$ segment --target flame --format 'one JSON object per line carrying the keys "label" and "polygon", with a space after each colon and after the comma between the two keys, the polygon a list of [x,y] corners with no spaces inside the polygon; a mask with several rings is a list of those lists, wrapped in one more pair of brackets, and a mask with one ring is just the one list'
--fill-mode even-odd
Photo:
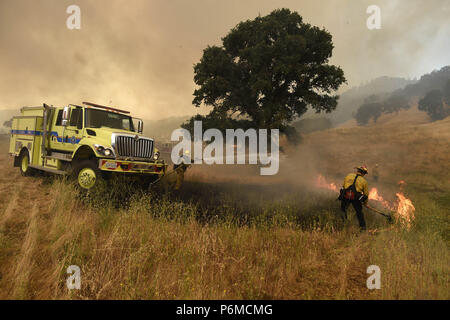
{"label": "flame", "polygon": [[389,203],[388,201],[384,200],[384,198],[378,194],[378,192],[377,188],[372,188],[369,193],[369,200],[373,200],[381,202],[381,203],[385,208],[392,209],[392,207]]}
{"label": "flame", "polygon": [[316,183],[317,187],[322,188],[324,188],[335,191],[338,191],[338,189],[335,183],[328,183],[323,175],[318,175]]}
{"label": "flame", "polygon": [[404,223],[408,230],[411,226],[412,221],[415,219],[414,212],[415,212],[415,208],[411,200],[407,198],[401,193],[396,193],[396,195],[398,199],[397,214],[399,218],[401,218],[403,225]]}
{"label": "flame", "polygon": [[[401,192],[396,193],[397,201],[395,205],[391,204],[380,195],[378,194],[378,190],[375,188],[371,188],[369,195],[369,199],[372,200],[378,201],[386,208],[395,212],[397,220],[404,225],[409,229],[410,229],[412,222],[415,218],[414,214],[415,208],[412,203],[411,199],[405,197],[405,195]],[[402,190],[406,184],[402,179],[398,184]]]}

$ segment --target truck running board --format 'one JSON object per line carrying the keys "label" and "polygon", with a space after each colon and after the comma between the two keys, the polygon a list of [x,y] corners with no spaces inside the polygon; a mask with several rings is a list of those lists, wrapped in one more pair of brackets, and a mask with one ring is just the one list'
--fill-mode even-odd
{"label": "truck running board", "polygon": [[36,165],[29,165],[30,168],[34,168],[35,169],[44,171],[56,174],[65,175],[67,174],[67,172],[62,170],[52,169],[47,167]]}
{"label": "truck running board", "polygon": [[51,159],[56,159],[70,162],[72,161],[71,154],[68,154],[56,152],[51,152],[51,155],[45,157]]}

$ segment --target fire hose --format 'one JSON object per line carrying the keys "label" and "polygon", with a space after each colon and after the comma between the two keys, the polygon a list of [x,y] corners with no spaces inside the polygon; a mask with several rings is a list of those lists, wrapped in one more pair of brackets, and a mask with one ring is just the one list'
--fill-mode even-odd
{"label": "fire hose", "polygon": [[[363,204],[365,207],[387,218],[388,222],[391,223],[393,222],[392,217],[390,214],[387,214],[376,209],[366,204]],[[339,200],[343,200],[343,190],[342,188],[339,197],[336,199]],[[358,200],[362,202],[365,200],[363,198],[366,196],[362,195]],[[366,198],[367,200],[367,197]]]}
{"label": "fire hose", "polygon": [[158,183],[163,177],[167,177],[171,175],[176,173],[177,175],[177,179],[175,187],[175,190],[178,190],[181,186],[184,180],[184,172],[192,165],[188,164],[182,163],[178,165],[174,165],[174,166],[173,170],[167,173],[162,175],[157,179],[151,183],[150,182],[150,186],[152,186]]}
{"label": "fire hose", "polygon": [[388,222],[392,222],[392,216],[388,214],[382,212],[372,207],[369,207],[371,206],[365,204],[364,206],[369,209],[387,218],[388,220]]}

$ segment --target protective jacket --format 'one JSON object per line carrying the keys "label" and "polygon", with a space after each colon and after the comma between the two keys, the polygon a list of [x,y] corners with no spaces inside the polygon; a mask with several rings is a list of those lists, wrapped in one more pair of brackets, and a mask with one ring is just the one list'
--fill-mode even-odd
{"label": "protective jacket", "polygon": [[[359,175],[359,176],[356,180],[355,185],[356,191],[361,193],[368,197],[369,195],[368,187],[368,183],[365,179],[365,178]],[[344,180],[343,187],[345,189],[349,188],[353,183],[355,181],[356,173],[351,173],[346,176]]]}

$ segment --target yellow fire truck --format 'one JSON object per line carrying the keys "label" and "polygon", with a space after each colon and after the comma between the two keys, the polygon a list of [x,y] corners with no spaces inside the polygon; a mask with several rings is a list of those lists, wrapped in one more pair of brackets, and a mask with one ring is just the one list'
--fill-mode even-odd
{"label": "yellow fire truck", "polygon": [[132,174],[145,176],[149,182],[159,179],[166,173],[167,165],[164,161],[159,159],[159,151],[155,148],[153,139],[142,136],[143,124],[142,119],[132,118],[128,111],[121,110],[84,101],[81,105],[70,104],[60,108],[47,105],[36,107],[22,107],[21,115],[13,118],[9,151],[14,158],[14,166],[19,167],[22,175],[27,176],[38,170],[59,174],[74,176],[81,188],[88,189],[93,188],[102,175],[117,174]]}

